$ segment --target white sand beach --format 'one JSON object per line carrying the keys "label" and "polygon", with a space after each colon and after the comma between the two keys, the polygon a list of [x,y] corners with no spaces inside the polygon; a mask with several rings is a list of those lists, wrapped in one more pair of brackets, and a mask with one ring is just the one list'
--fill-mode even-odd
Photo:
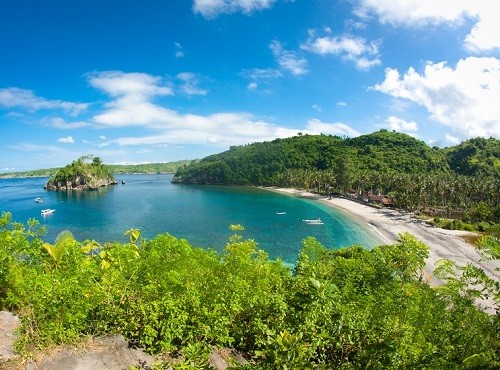
{"label": "white sand beach", "polygon": [[379,209],[350,199],[335,197],[329,198],[308,192],[291,189],[274,187],[267,189],[302,197],[313,197],[340,210],[347,212],[354,217],[370,225],[379,236],[383,243],[394,244],[398,239],[398,235],[407,232],[426,244],[430,249],[424,272],[426,278],[432,286],[442,283],[433,274],[436,262],[442,259],[451,260],[460,265],[472,263],[482,268],[493,279],[500,280],[498,273],[494,269],[500,267],[499,261],[484,261],[474,246],[466,242],[461,236],[473,234],[467,231],[449,230],[436,228],[412,217],[410,214],[387,208]]}

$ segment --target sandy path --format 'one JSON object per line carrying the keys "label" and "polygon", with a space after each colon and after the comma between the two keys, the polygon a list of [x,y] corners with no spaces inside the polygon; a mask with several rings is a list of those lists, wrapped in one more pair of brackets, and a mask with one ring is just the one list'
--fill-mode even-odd
{"label": "sandy path", "polygon": [[408,232],[427,245],[430,249],[424,272],[431,285],[436,285],[441,283],[433,274],[436,262],[442,259],[451,260],[462,266],[470,262],[482,268],[493,279],[500,280],[498,273],[494,269],[500,267],[500,261],[483,261],[480,255],[474,246],[464,241],[460,236],[470,235],[470,232],[454,230],[448,230],[436,228],[415,219],[409,214],[390,209],[379,209],[345,198],[334,197],[330,199],[309,192],[283,188],[269,188],[267,189],[302,197],[313,197],[338,209],[345,211],[350,215],[372,226],[376,234],[387,244],[394,244],[398,239],[399,234]]}

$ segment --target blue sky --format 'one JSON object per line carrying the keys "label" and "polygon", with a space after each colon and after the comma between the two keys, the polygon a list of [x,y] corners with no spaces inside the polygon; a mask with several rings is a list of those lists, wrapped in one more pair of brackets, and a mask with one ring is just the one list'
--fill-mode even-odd
{"label": "blue sky", "polygon": [[432,145],[450,146],[472,137],[500,137],[500,18],[496,0],[218,0],[58,0],[0,1],[0,118],[1,172],[62,166],[83,155],[90,154],[101,157],[105,163],[147,163],[199,158],[226,150],[229,146],[293,136],[299,133],[320,133],[354,137],[384,128],[408,133]]}

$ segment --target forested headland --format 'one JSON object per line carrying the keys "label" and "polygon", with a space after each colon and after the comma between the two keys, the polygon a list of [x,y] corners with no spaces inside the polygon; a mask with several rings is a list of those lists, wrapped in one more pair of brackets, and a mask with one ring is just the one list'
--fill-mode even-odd
{"label": "forested headland", "polygon": [[208,184],[274,186],[306,189],[322,194],[332,194],[363,198],[370,194],[382,194],[390,196],[398,208],[417,213],[432,215],[436,223],[444,227],[486,230],[496,229],[500,220],[500,140],[493,138],[475,138],[449,148],[430,147],[424,142],[405,134],[381,130],[371,134],[350,138],[322,135],[305,135],[242,146],[233,147],[222,153],[210,156],[190,165],[179,168],[173,182]]}

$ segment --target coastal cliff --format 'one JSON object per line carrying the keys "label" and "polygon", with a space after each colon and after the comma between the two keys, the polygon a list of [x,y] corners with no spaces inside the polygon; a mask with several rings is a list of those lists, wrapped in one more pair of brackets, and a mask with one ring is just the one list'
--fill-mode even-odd
{"label": "coastal cliff", "polygon": [[[89,155],[83,157],[62,168],[45,184],[44,189],[49,190],[91,190],[110,185],[116,185],[117,181],[103,164],[100,158]],[[91,160],[91,162],[86,162]]]}

